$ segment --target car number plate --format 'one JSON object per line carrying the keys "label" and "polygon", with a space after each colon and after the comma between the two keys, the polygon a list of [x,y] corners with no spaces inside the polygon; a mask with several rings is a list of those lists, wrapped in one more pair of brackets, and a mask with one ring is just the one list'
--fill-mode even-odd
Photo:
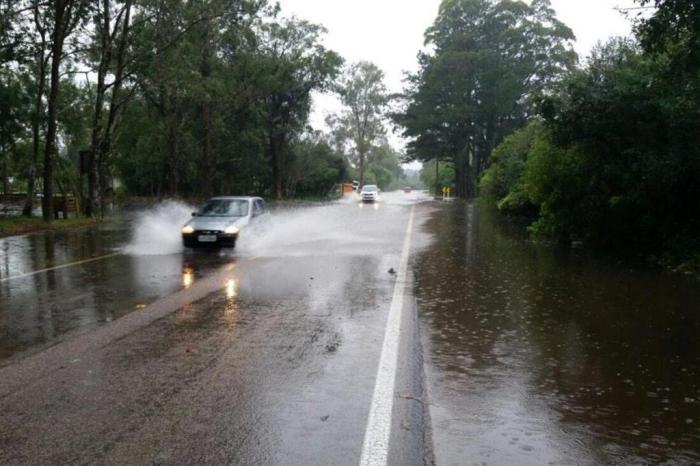
{"label": "car number plate", "polygon": [[217,240],[217,236],[215,235],[199,235],[198,237],[198,241],[201,242],[216,242]]}

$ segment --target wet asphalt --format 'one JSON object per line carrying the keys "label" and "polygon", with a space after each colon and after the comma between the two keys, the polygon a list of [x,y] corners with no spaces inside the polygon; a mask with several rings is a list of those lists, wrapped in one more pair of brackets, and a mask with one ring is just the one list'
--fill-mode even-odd
{"label": "wet asphalt", "polygon": [[377,206],[350,202],[279,209],[266,223],[247,230],[235,250],[181,250],[177,230],[193,207],[172,203],[94,228],[70,232],[28,235],[0,241],[0,464],[358,464],[361,458],[397,276],[388,270],[397,270],[410,211],[415,215],[404,300],[387,456],[389,464],[492,465],[700,464],[700,289],[697,279],[580,250],[564,251],[528,240],[521,224],[514,224],[475,204],[431,202],[419,195],[388,193]]}
{"label": "wet asphalt", "polygon": [[[400,193],[375,207],[352,202],[279,213],[263,230],[241,239],[235,251],[187,251],[157,255],[124,253],[133,233],[133,221],[70,233],[31,235],[0,240],[3,264],[0,268],[0,464],[358,464],[396,276],[387,271],[398,264],[409,212],[415,200]],[[425,409],[415,301],[408,295],[402,310],[401,355],[396,382],[389,457],[391,464],[424,464],[429,456],[425,444]],[[419,204],[416,215],[424,215]]]}

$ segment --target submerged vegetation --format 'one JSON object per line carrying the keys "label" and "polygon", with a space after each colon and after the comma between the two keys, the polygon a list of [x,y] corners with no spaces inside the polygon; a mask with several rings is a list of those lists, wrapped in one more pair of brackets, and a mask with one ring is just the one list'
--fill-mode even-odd
{"label": "submerged vegetation", "polygon": [[[495,2],[476,0],[445,0],[439,18],[425,37],[437,47],[434,54],[423,57],[423,70],[411,79],[406,112],[398,117],[412,138],[409,156],[423,160],[448,160],[455,165],[457,193],[467,198],[476,194],[469,177],[478,179],[479,193],[493,202],[502,212],[531,217],[531,234],[564,243],[579,242],[597,249],[639,253],[665,264],[700,266],[700,133],[700,3],[670,0],[640,0],[634,38],[615,38],[597,47],[583,64],[573,68],[567,45],[572,38],[569,29],[555,20],[546,0],[533,1],[529,7],[519,2]],[[544,49],[533,48],[534,44],[548,44]],[[428,107],[438,108],[437,112],[425,112]]]}

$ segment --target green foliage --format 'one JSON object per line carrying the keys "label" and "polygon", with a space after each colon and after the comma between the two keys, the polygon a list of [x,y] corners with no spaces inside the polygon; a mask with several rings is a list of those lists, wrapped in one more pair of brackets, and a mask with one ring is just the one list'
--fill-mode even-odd
{"label": "green foliage", "polygon": [[388,143],[384,142],[383,144],[372,148],[369,154],[367,167],[365,177],[365,184],[374,184],[379,185],[380,189],[387,190],[397,189],[403,178],[403,170],[400,165],[400,161],[399,154],[394,151]]}
{"label": "green foliage", "polygon": [[493,152],[491,158],[491,165],[483,174],[479,182],[480,194],[486,196],[496,203],[499,209],[505,212],[526,212],[533,206],[530,202],[523,183],[523,175],[528,157],[535,143],[542,137],[544,130],[541,122],[536,120],[506,137]]}
{"label": "green foliage", "polygon": [[291,160],[287,182],[287,191],[295,197],[321,197],[327,195],[336,184],[347,181],[349,166],[342,154],[337,154],[319,133],[312,133],[293,142],[290,148]]}
{"label": "green foliage", "polygon": [[[555,218],[563,217],[565,209],[583,205],[587,211],[586,222],[574,230],[597,245],[614,248],[628,248],[653,253],[657,252],[676,236],[700,230],[700,211],[695,200],[700,193],[700,120],[696,109],[700,106],[700,100],[677,82],[666,78],[666,56],[649,56],[638,50],[633,44],[616,41],[609,44],[594,54],[586,71],[572,76],[555,102],[556,111],[548,116],[556,143],[564,148],[579,147],[578,163],[585,169],[586,187],[581,196],[572,196],[570,202],[552,211]],[[573,191],[562,183],[561,190]]]}
{"label": "green foliage", "polygon": [[655,12],[650,18],[639,21],[636,28],[638,36],[645,50],[650,53],[668,55],[671,59],[673,66],[672,72],[679,72],[697,70],[700,66],[700,5],[697,1],[681,0],[637,0],[640,4],[645,6],[652,5],[656,8]]}
{"label": "green foliage", "polygon": [[[449,162],[442,162],[433,160],[424,163],[420,174],[420,178],[424,185],[436,196],[443,195],[441,191],[443,187],[449,187],[454,189],[455,183],[455,172],[453,164]],[[437,174],[436,171],[436,164],[437,166]]]}
{"label": "green foliage", "polygon": [[26,135],[28,130],[26,123],[30,113],[30,97],[24,76],[13,73],[9,70],[4,70],[0,67],[0,156],[5,156],[16,141]]}
{"label": "green foliage", "polygon": [[[134,24],[134,46],[145,49],[161,43],[162,51],[151,60],[144,60],[135,71],[143,83],[125,115],[117,144],[115,163],[130,192],[149,195],[182,194],[190,196],[218,193],[277,195],[277,185],[282,194],[294,195],[297,191],[313,191],[326,184],[325,171],[313,172],[320,176],[317,187],[306,173],[302,187],[298,186],[297,162],[299,158],[297,143],[306,131],[312,92],[327,90],[343,59],[320,44],[324,29],[320,26],[296,19],[277,18],[278,9],[267,7],[266,2],[227,2],[220,0],[203,0],[189,4],[190,8],[170,8],[156,1],[139,15]],[[188,24],[192,26],[190,35],[177,36]]]}
{"label": "green foliage", "polygon": [[[312,92],[330,91],[343,59],[322,45],[325,28],[302,19],[281,17],[279,5],[263,0],[76,0],[38,2],[0,0],[0,136],[7,141],[0,149],[5,160],[10,176],[24,180],[35,160],[39,162],[48,138],[56,142],[50,158],[56,173],[47,175],[60,189],[82,194],[92,216],[115,176],[132,195],[173,196],[207,196],[213,194],[303,195],[322,192],[347,175],[347,164],[339,154],[307,135]],[[67,7],[64,50],[55,71],[51,66],[55,10]],[[49,80],[39,93],[40,64],[46,77],[61,75],[60,90],[54,97]],[[79,177],[79,152],[87,151],[88,173]],[[36,155],[32,149],[33,123],[37,123]],[[16,83],[22,88],[3,92]],[[56,116],[47,118],[49,106]]]}
{"label": "green foliage", "polygon": [[[377,173],[365,173],[367,168],[366,164],[371,164],[373,155],[377,153],[381,155],[382,151],[377,149],[386,132],[384,125],[385,112],[389,101],[389,97],[384,82],[384,73],[373,63],[364,61],[352,64],[346,71],[340,82],[337,86],[337,90],[344,108],[340,115],[328,117],[327,122],[333,129],[337,141],[342,145],[350,145],[349,155],[353,163],[357,167],[360,184],[370,183],[364,179],[374,175],[373,182],[377,183]],[[379,178],[386,176],[379,174]]]}
{"label": "green foliage", "polygon": [[475,181],[488,165],[490,154],[503,137],[524,124],[533,111],[536,100],[575,66],[577,58],[572,46],[574,36],[571,30],[558,20],[548,0],[537,0],[528,5],[521,1],[443,0],[435,23],[426,31],[426,43],[434,52],[419,55],[420,71],[409,77],[405,108],[394,116],[395,122],[404,128],[404,136],[409,139],[408,157],[413,160],[449,160],[455,167],[457,194],[464,198],[475,195]]}
{"label": "green foliage", "polygon": [[524,202],[534,205],[540,214],[529,230],[535,235],[565,242],[581,241],[598,248],[635,251],[663,259],[664,263],[677,263],[696,257],[700,251],[700,205],[696,202],[700,192],[700,96],[697,92],[700,75],[678,82],[678,75],[667,73],[671,57],[662,53],[645,51],[630,40],[613,40],[594,51],[586,68],[572,73],[553,94],[542,100],[543,124],[536,122],[505,139],[495,152],[492,165],[480,181],[483,192],[494,196],[502,209],[507,210]]}
{"label": "green foliage", "polygon": [[539,207],[539,218],[530,226],[530,230],[536,237],[557,239],[563,242],[582,239],[580,235],[590,222],[597,222],[597,216],[601,213],[586,195],[589,180],[587,176],[586,167],[582,160],[582,153],[576,148],[563,149],[554,144],[549,134],[541,134],[531,144],[525,169],[517,188],[511,195],[524,196],[528,203]]}

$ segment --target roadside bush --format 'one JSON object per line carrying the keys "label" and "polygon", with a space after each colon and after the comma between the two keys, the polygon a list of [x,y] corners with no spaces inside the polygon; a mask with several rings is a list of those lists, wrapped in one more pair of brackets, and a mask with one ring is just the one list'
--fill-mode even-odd
{"label": "roadside bush", "polygon": [[535,120],[525,127],[505,138],[492,154],[490,167],[485,171],[480,180],[479,185],[480,194],[488,198],[504,213],[537,213],[525,190],[523,175],[525,170],[527,160],[533,146],[543,135],[545,131],[541,121]]}
{"label": "roadside bush", "polygon": [[597,248],[634,251],[653,257],[666,264],[697,261],[700,254],[700,151],[700,77],[680,88],[668,73],[665,56],[646,56],[632,41],[614,40],[597,50],[589,60],[588,68],[571,74],[557,91],[541,103],[544,122],[535,121],[505,139],[494,152],[492,164],[481,179],[480,187],[483,194],[492,198],[502,212],[516,212],[534,208],[537,218],[529,228],[533,235],[565,242],[580,241]]}

